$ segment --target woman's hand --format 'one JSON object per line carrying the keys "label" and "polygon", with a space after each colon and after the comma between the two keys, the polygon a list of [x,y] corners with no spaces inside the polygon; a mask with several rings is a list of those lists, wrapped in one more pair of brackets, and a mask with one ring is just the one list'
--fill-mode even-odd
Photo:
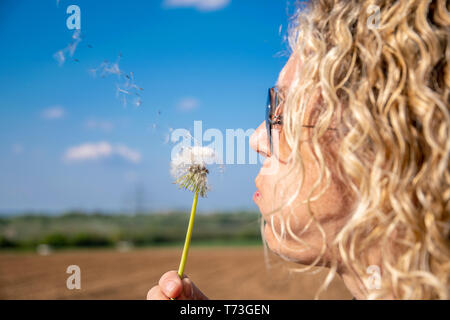
{"label": "woman's hand", "polygon": [[169,271],[162,276],[159,281],[158,285],[157,285],[150,289],[147,295],[147,300],[169,300],[172,298],[179,300],[209,300],[195,285],[186,275],[183,275],[182,281],[178,275],[177,271]]}

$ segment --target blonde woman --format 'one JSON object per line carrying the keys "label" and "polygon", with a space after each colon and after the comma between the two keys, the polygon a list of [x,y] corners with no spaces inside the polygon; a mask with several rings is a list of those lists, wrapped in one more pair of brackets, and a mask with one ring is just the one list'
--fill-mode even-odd
{"label": "blonde woman", "polygon": [[[449,167],[450,145],[450,23],[449,2],[444,0],[312,0],[294,16],[290,35],[291,57],[280,74],[277,86],[269,90],[267,117],[251,138],[251,147],[268,158],[255,181],[258,190],[253,197],[263,216],[262,234],[269,248],[283,258],[309,266],[326,266],[330,271],[320,290],[325,290],[334,276],[339,275],[356,299],[448,299],[450,267],[450,178]],[[205,295],[186,277],[181,281],[174,270],[163,275],[158,284],[149,291],[147,299],[206,299]]]}

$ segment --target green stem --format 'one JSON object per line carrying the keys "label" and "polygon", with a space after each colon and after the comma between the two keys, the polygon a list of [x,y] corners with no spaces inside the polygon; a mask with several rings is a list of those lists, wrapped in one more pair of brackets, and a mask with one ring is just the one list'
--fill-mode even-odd
{"label": "green stem", "polygon": [[195,193],[195,194],[192,206],[190,218],[185,242],[178,272],[179,277],[182,279],[184,272],[186,262],[190,244],[191,238],[194,222],[197,205],[198,197],[199,193],[199,189],[197,189]]}

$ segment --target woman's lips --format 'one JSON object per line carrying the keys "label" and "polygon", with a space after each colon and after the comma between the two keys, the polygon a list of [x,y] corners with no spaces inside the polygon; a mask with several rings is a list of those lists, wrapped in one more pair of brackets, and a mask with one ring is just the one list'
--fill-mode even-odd
{"label": "woman's lips", "polygon": [[255,201],[255,202],[261,197],[261,193],[257,190],[254,194],[253,197],[253,201]]}

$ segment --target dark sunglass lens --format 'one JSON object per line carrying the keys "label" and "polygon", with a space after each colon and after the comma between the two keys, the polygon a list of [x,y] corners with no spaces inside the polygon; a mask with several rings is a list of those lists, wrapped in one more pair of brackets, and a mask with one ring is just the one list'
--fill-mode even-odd
{"label": "dark sunglass lens", "polygon": [[270,88],[268,93],[268,97],[266,107],[266,125],[268,140],[269,140],[270,152],[272,153],[273,148],[272,145],[272,131],[271,133],[272,125],[272,117],[274,104],[275,92],[274,88]]}

